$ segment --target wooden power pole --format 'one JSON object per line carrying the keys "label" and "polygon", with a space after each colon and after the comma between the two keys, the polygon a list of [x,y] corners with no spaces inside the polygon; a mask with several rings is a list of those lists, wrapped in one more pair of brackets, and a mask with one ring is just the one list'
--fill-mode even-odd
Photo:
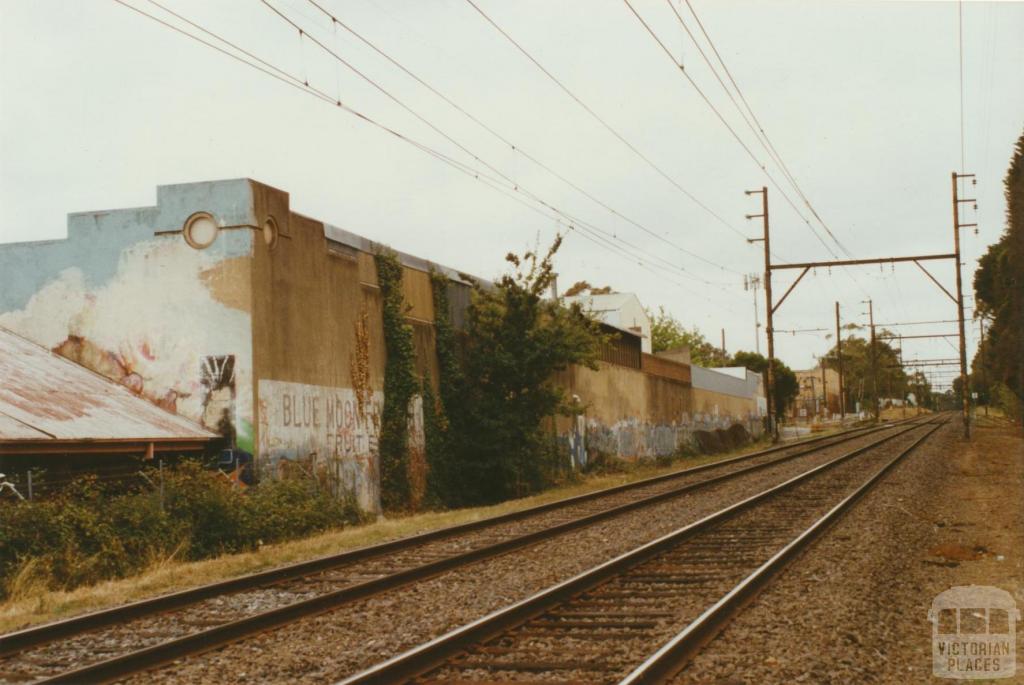
{"label": "wooden power pole", "polygon": [[841,417],[841,422],[845,421],[845,402],[844,379],[842,348],[842,341],[840,319],[840,305],[838,301],[835,302],[835,314],[836,328],[839,386],[839,406]]}
{"label": "wooden power pole", "polygon": [[770,253],[770,235],[767,187],[763,185],[760,190],[744,191],[748,195],[760,193],[762,197],[762,214],[745,215],[747,219],[762,218],[763,222],[763,238],[747,239],[749,243],[763,242],[765,265],[764,282],[766,301],[766,324],[768,363],[766,374],[766,393],[768,426],[774,440],[778,440],[778,423],[773,406],[774,386],[774,340],[772,286],[771,279],[772,269]]}
{"label": "wooden power pole", "polygon": [[873,319],[873,301],[869,299],[862,302],[869,305],[870,343],[870,348],[869,353],[872,378],[872,390],[874,398],[874,413],[876,421],[880,419],[880,405],[878,395],[878,371],[875,327]]}
{"label": "wooden power pole", "polygon": [[960,372],[964,437],[970,439],[970,394],[968,383],[966,345],[961,267],[960,235],[959,230],[965,227],[976,226],[976,224],[960,224],[959,205],[964,202],[975,202],[974,199],[959,199],[958,179],[963,178],[973,178],[974,174],[959,174],[953,171],[952,176],[954,243],[956,286],[956,298],[958,309]]}

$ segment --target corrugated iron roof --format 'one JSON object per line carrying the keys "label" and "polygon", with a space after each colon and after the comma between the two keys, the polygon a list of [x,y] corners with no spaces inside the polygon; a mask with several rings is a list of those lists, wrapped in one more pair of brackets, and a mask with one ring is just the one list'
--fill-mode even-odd
{"label": "corrugated iron roof", "polygon": [[218,435],[187,419],[164,410],[134,394],[127,388],[54,353],[6,329],[0,328],[0,441],[81,440],[142,440],[146,441],[216,439]]}

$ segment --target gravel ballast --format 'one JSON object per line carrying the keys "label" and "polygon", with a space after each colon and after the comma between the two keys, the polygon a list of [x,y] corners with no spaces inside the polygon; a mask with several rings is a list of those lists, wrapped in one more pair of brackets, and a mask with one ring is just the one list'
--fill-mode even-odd
{"label": "gravel ballast", "polygon": [[813,457],[790,462],[729,483],[716,486],[690,497],[646,509],[523,550],[452,572],[297,623],[135,678],[135,682],[332,682],[529,595],[709,513],[723,506],[787,479],[805,469],[877,439],[878,435],[827,449]]}
{"label": "gravel ballast", "polygon": [[[693,683],[895,683],[943,682],[931,676],[931,625],[926,616],[935,595],[955,585],[992,585],[1008,591],[1024,607],[1024,441],[1005,427],[979,426],[970,444],[962,442],[962,427],[956,420],[941,430],[927,445],[894,469],[882,484],[858,503],[841,521],[776,580],[699,655],[675,681],[677,685]],[[1023,655],[1018,624],[1018,664]],[[1024,681],[1024,669],[1018,668],[1016,683]]]}

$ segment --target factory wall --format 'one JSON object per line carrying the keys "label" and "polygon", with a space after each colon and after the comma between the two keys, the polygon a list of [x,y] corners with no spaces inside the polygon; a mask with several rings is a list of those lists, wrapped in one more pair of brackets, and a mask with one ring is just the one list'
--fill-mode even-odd
{"label": "factory wall", "polygon": [[[670,455],[696,446],[694,432],[727,428],[739,422],[752,434],[761,435],[761,425],[756,413],[756,397],[752,394],[731,394],[695,388],[683,378],[688,378],[692,367],[644,355],[646,371],[600,361],[597,370],[575,366],[558,375],[555,381],[562,385],[581,413],[575,417],[559,417],[554,424],[560,443],[566,445],[573,461],[580,466],[597,452],[624,458],[652,457]],[[746,393],[747,384],[742,381],[738,387]]]}
{"label": "factory wall", "polygon": [[[252,454],[258,477],[287,477],[291,472],[315,476],[368,511],[380,510],[378,447],[386,360],[380,293],[374,254],[381,248],[368,239],[292,212],[288,193],[245,179],[159,187],[155,207],[74,214],[69,217],[67,240],[0,245],[0,324],[121,383],[143,397],[194,420],[226,437],[233,447]],[[752,397],[741,379],[727,379],[703,388],[701,370],[684,363],[641,353],[637,343],[624,355],[607,351],[597,370],[575,367],[557,378],[578,401],[580,416],[554,420],[558,434],[576,460],[585,462],[588,449],[628,457],[666,455],[692,444],[694,431],[723,428],[740,421],[756,433]],[[463,324],[471,292],[462,275],[410,255],[397,254],[403,266],[403,294],[413,335],[417,374],[437,390],[438,376],[430,270],[438,269],[449,277],[450,316],[457,328]],[[414,503],[423,494],[426,477],[422,401],[417,395],[410,405],[410,473]],[[217,225],[209,244],[197,245],[183,229],[201,213]]]}

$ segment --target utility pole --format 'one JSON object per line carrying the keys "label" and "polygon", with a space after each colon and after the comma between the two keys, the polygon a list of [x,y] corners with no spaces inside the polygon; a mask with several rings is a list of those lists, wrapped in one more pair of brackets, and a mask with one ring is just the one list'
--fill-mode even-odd
{"label": "utility pole", "polygon": [[758,298],[757,291],[761,283],[761,277],[755,274],[749,274],[744,277],[744,284],[745,290],[753,290],[753,296],[755,327],[755,351],[760,354],[759,338],[760,334],[760,327],[758,305]]}
{"label": "utility pole", "polygon": [[827,420],[828,412],[827,388],[826,379],[826,372],[823,360],[820,362],[822,374],[822,414]]}
{"label": "utility pole", "polygon": [[[985,367],[985,359],[984,348],[985,336],[984,317],[979,318],[980,333],[979,346],[980,368],[982,376],[982,384],[985,390],[986,400],[984,407],[984,413],[987,418],[988,415],[988,408],[991,400],[991,396],[987,380],[987,375]],[[979,399],[980,402],[980,394]]]}
{"label": "utility pole", "polygon": [[968,385],[966,345],[961,267],[960,235],[959,230],[965,227],[977,226],[977,224],[960,224],[959,206],[963,202],[977,202],[973,199],[959,199],[959,186],[958,182],[960,178],[972,178],[972,183],[976,183],[974,179],[974,174],[959,174],[953,171],[952,176],[953,209],[954,243],[957,303],[958,309],[959,344],[961,389],[964,435],[966,439],[970,439],[970,395]]}
{"label": "utility pole", "polygon": [[726,350],[726,345],[725,332],[723,327],[721,330],[721,351],[724,359],[727,355]]}
{"label": "utility pole", "polygon": [[876,421],[880,420],[880,407],[878,395],[877,361],[876,356],[876,340],[875,327],[873,319],[873,301],[871,299],[861,302],[869,305],[870,341],[870,360],[872,376],[872,387],[874,399],[874,412]]}
{"label": "utility pole", "polygon": [[838,370],[839,378],[839,399],[841,419],[841,423],[845,421],[845,403],[844,380],[842,348],[842,341],[840,319],[840,304],[836,300],[835,305],[836,335],[837,341]]}
{"label": "utility pole", "polygon": [[901,402],[902,410],[902,417],[906,418],[907,386],[907,377],[905,372],[903,369],[903,357],[902,355],[903,351],[902,334],[899,337],[899,358],[900,370],[903,375],[903,383],[902,385],[903,389]]}
{"label": "utility pole", "polygon": [[762,214],[745,215],[747,219],[763,218],[763,238],[747,239],[748,243],[763,242],[765,263],[764,282],[766,298],[766,324],[768,363],[766,374],[766,389],[768,425],[775,441],[779,438],[778,425],[773,407],[774,391],[774,346],[773,307],[771,277],[769,213],[767,187],[763,185],[760,190],[744,191],[747,196],[759,193],[762,195]]}

